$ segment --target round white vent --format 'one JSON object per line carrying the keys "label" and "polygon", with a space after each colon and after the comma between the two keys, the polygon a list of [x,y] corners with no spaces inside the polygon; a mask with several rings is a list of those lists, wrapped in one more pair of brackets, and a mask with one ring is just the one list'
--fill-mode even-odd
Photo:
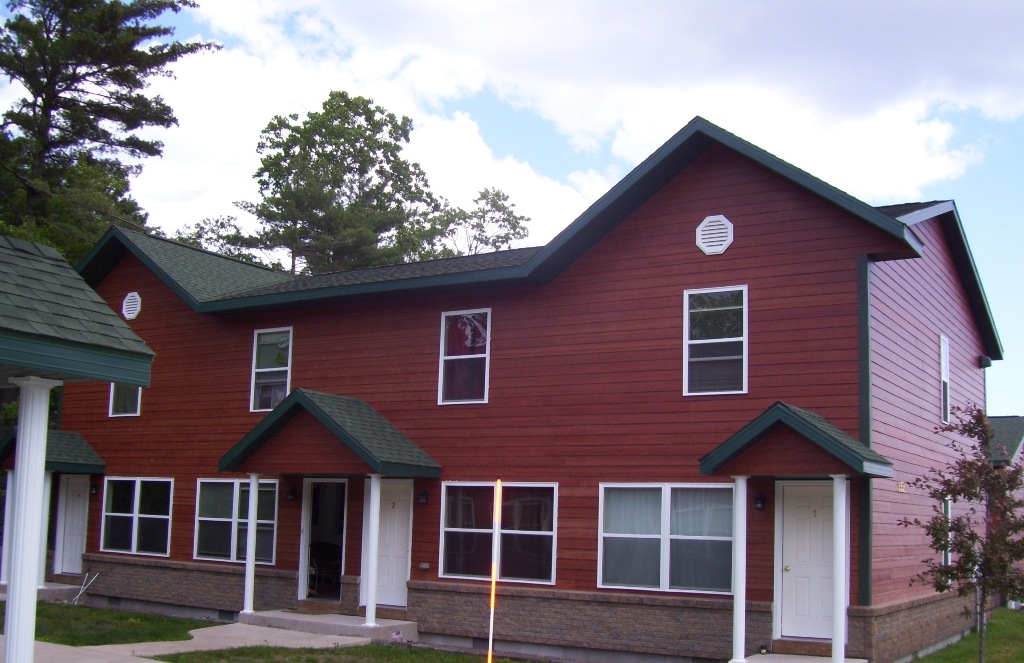
{"label": "round white vent", "polygon": [[707,255],[723,254],[733,241],[733,225],[727,218],[721,215],[713,215],[705,218],[697,228],[696,235],[696,245]]}
{"label": "round white vent", "polygon": [[132,320],[137,317],[141,309],[141,298],[139,294],[133,291],[127,294],[123,300],[122,309],[123,317],[128,320]]}

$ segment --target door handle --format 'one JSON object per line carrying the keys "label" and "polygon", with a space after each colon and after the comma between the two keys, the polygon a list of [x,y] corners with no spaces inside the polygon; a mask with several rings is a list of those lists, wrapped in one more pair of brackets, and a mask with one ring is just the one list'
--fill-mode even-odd
{"label": "door handle", "polygon": [[784,567],[784,572],[790,572],[791,570],[791,566],[787,565],[785,566]]}

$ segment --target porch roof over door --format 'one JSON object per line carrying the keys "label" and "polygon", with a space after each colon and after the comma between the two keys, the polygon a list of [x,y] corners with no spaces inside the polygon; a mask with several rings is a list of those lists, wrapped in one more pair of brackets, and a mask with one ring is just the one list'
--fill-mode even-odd
{"label": "porch roof over door", "polygon": [[[48,430],[47,435],[45,466],[46,471],[76,474],[103,474],[105,470],[105,463],[102,459],[80,434],[74,431]],[[17,427],[10,430],[0,438],[0,463],[4,463],[14,452],[17,440]]]}
{"label": "porch roof over door", "polygon": [[246,461],[300,413],[305,412],[311,415],[339,441],[366,463],[371,472],[391,477],[420,478],[439,478],[441,466],[366,402],[354,398],[304,389],[296,389],[219,460],[220,471],[243,471]]}
{"label": "porch roof over door", "polygon": [[[817,473],[832,474],[837,467],[859,475],[891,479],[893,475],[892,462],[855,439],[816,413],[781,402],[776,403],[700,460],[700,472],[704,475],[720,474],[743,455],[756,450],[758,446],[771,440],[780,439],[779,431],[787,429],[797,436],[814,450],[817,460],[804,456],[801,463],[786,463],[781,473],[777,468],[755,473],[804,475]],[[750,465],[764,467],[763,462]],[[816,465],[822,467],[821,471],[814,470]]]}

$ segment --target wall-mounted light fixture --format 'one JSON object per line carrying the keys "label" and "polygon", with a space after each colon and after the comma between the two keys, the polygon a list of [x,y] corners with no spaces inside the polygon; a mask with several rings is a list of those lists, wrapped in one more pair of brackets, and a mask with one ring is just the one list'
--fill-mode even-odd
{"label": "wall-mounted light fixture", "polygon": [[98,494],[98,484],[94,483],[90,485],[90,495],[94,495]]}
{"label": "wall-mounted light fixture", "polygon": [[762,494],[758,494],[754,499],[754,508],[757,510],[764,510],[766,507],[766,497]]}
{"label": "wall-mounted light fixture", "polygon": [[287,500],[292,501],[296,500],[297,498],[297,492],[294,488],[290,488],[287,493],[286,496]]}
{"label": "wall-mounted light fixture", "polygon": [[418,494],[417,500],[418,504],[424,505],[428,503],[429,499],[429,493],[425,490]]}

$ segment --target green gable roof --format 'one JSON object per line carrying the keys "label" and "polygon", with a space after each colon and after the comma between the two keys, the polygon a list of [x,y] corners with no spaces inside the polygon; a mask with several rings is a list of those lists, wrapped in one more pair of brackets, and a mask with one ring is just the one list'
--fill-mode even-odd
{"label": "green gable roof", "polygon": [[892,463],[879,454],[850,436],[817,414],[778,401],[738,432],[700,460],[700,473],[706,475],[712,475],[779,426],[786,426],[818,446],[860,474],[878,477],[893,477]]}
{"label": "green gable roof", "polygon": [[[71,431],[50,430],[47,434],[45,469],[52,472],[83,474],[103,474],[105,470],[105,463],[79,433]],[[0,462],[4,461],[14,451],[16,444],[16,428],[10,430],[0,438]]]}
{"label": "green gable roof", "polygon": [[53,248],[10,237],[0,236],[0,378],[30,375],[61,380],[92,379],[148,386],[150,367],[154,354],[126,323],[119,318]]}
{"label": "green gable roof", "polygon": [[358,399],[297,388],[286,398],[249,433],[221,458],[219,465],[221,471],[238,471],[248,458],[287,424],[299,412],[306,411],[316,418],[328,431],[366,462],[373,472],[393,477],[417,477],[436,478],[440,476],[440,465],[410,440],[368,404]]}
{"label": "green gable roof", "polygon": [[993,416],[987,418],[993,431],[993,437],[990,443],[992,461],[995,466],[1003,466],[1012,464],[1018,457],[1024,444],[1024,416]]}

